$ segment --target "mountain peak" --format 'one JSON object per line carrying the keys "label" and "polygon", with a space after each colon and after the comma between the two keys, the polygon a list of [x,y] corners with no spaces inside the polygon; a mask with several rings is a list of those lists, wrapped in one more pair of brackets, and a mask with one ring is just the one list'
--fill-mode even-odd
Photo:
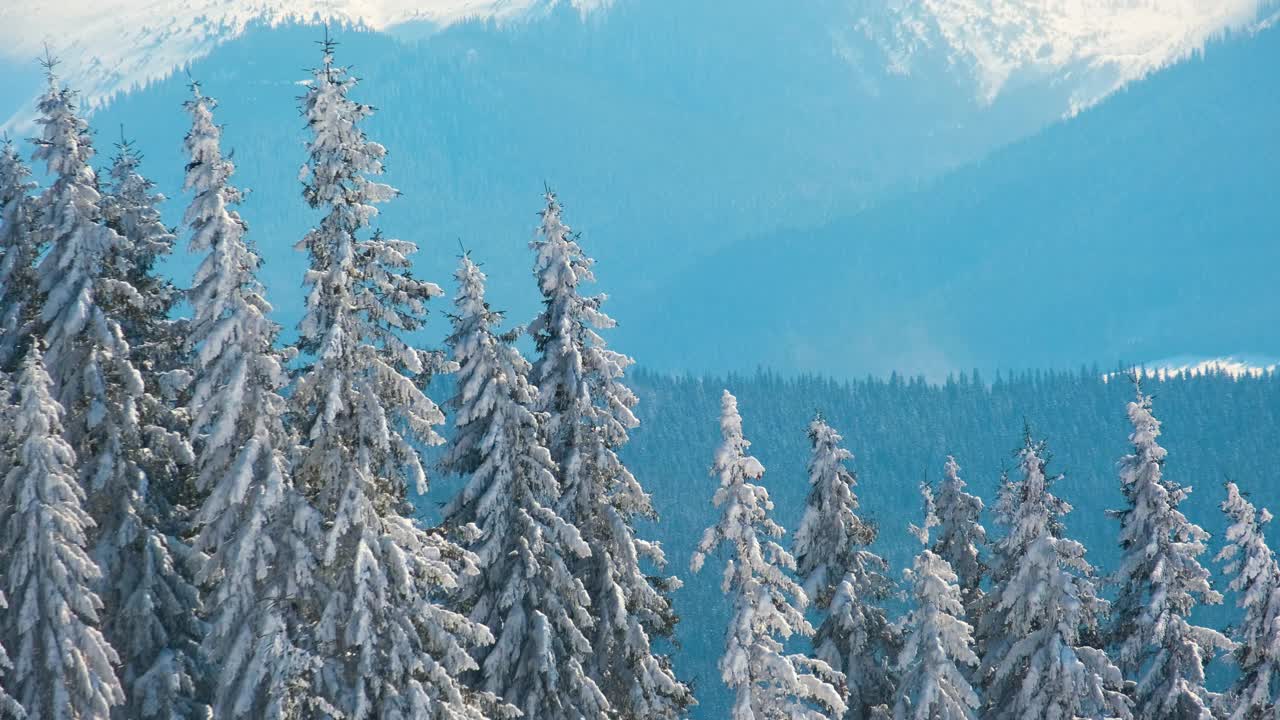
{"label": "mountain peak", "polygon": [[[1273,374],[1277,368],[1276,360],[1267,357],[1248,355],[1233,355],[1229,356],[1207,358],[1192,356],[1180,356],[1138,366],[1129,369],[1122,375],[1131,376],[1140,370],[1145,378],[1163,381],[1170,378],[1183,377],[1195,377],[1203,375],[1222,375],[1237,379],[1246,377],[1258,378]],[[1123,373],[1110,373],[1103,376],[1104,382],[1119,376]]]}
{"label": "mountain peak", "polygon": [[[119,93],[132,91],[164,78],[256,25],[276,26],[288,22],[335,22],[379,31],[417,21],[443,27],[467,20],[513,21],[560,4],[562,0],[180,0],[158,4],[145,0],[100,0],[96,2],[47,3],[42,0],[15,0],[0,9],[0,59],[20,64],[42,55],[45,44],[63,61],[62,74],[68,84],[79,91],[87,108],[96,109]],[[611,0],[563,0],[585,14],[607,5]],[[21,114],[8,120],[5,127],[25,124]]]}
{"label": "mountain peak", "polygon": [[1266,11],[1276,5],[1275,0],[896,0],[888,5],[887,27],[876,28],[864,18],[858,27],[867,34],[879,34],[882,45],[887,44],[899,72],[909,73],[920,54],[926,50],[943,51],[948,62],[971,72],[978,101],[990,104],[1005,90],[1048,80],[1069,85],[1067,115],[1089,107],[1126,84],[1202,50],[1206,42],[1229,31],[1256,29],[1264,24]]}
{"label": "mountain peak", "polygon": [[[882,48],[889,73],[910,74],[915,66],[940,52],[950,66],[972,75],[977,101],[989,104],[1007,90],[1030,84],[1053,83],[1068,87],[1066,115],[1086,108],[1125,84],[1200,50],[1206,41],[1228,30],[1258,27],[1265,10],[1280,0],[889,0],[872,0],[855,6],[852,16],[834,14],[831,21],[836,53],[849,42],[869,41]],[[417,21],[443,27],[471,18],[510,22],[564,3],[586,14],[611,4],[614,0],[177,0],[160,6],[148,0],[108,0],[49,4],[40,0],[13,0],[0,10],[0,60],[22,64],[41,54],[45,42],[65,61],[66,82],[80,90],[87,106],[94,109],[119,93],[145,86],[202,57],[255,24],[277,25],[288,22],[339,22],[381,31]]]}

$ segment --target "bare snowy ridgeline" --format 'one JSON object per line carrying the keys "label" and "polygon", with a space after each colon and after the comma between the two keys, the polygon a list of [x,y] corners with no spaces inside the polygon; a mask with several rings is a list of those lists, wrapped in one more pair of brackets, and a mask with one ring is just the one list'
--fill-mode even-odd
{"label": "bare snowy ridgeline", "polygon": [[1228,357],[1204,359],[1185,357],[1175,358],[1137,366],[1124,370],[1104,374],[1102,378],[1104,382],[1128,378],[1139,375],[1145,378],[1160,381],[1181,377],[1196,377],[1208,375],[1220,375],[1235,378],[1260,378],[1271,375],[1276,371],[1277,363],[1269,359],[1262,358],[1226,356]]}
{"label": "bare snowy ridgeline", "polygon": [[[178,238],[160,222],[158,194],[126,140],[99,178],[91,134],[74,95],[50,70],[34,152],[51,181],[40,189],[13,144],[0,160],[0,541],[0,718],[317,718],[473,720],[522,716],[553,720],[680,719],[697,703],[667,647],[679,620],[669,598],[682,584],[665,573],[665,549],[637,532],[639,521],[655,519],[654,499],[621,459],[639,418],[625,372],[633,361],[608,347],[605,295],[588,293],[596,271],[550,190],[529,248],[543,310],[528,327],[537,357],[527,361],[485,298],[486,276],[468,255],[460,259],[447,356],[408,342],[443,289],[410,273],[415,245],[375,230],[378,207],[398,194],[379,179],[387,151],[362,130],[373,109],[351,97],[359,86],[327,41],[300,102],[309,133],[302,196],[321,218],[296,244],[307,256],[307,311],[294,346],[281,349],[249,230],[210,98],[195,83],[188,103],[185,233],[202,260],[189,289],[180,290],[155,271]],[[1271,517],[1230,483],[1222,507],[1230,523],[1220,555],[1244,620],[1228,634],[1189,622],[1195,606],[1224,600],[1201,561],[1210,535],[1183,512],[1189,490],[1166,471],[1161,425],[1140,383],[1125,409],[1132,451],[1120,459],[1115,482],[1124,499],[1114,536],[1124,554],[1110,595],[1064,520],[1074,509],[1060,497],[1047,445],[1028,430],[996,497],[992,538],[953,458],[943,465],[937,492],[926,486],[919,548],[900,588],[871,546],[882,530],[864,516],[847,441],[821,414],[808,424],[807,499],[791,551],[733,394],[720,395],[718,447],[711,463],[718,517],[696,547],[691,570],[720,553],[729,616],[697,620],[727,627],[718,665],[734,720],[1129,718],[1257,720],[1277,713],[1280,570],[1263,532]],[[463,481],[436,528],[414,520],[408,494],[429,489],[421,447],[443,444],[444,413],[422,389],[440,372],[457,373],[450,407],[456,431],[442,465]],[[1231,652],[1241,670],[1230,688],[1209,688],[1205,668]],[[182,296],[193,305],[190,319],[171,316]],[[905,596],[900,618],[888,609]]]}
{"label": "bare snowy ridgeline", "polygon": [[[1209,40],[1224,32],[1261,26],[1275,11],[1268,0],[1219,0],[1215,2],[1158,1],[1138,3],[1109,0],[1069,3],[1046,3],[1033,0],[914,0],[896,3],[861,3],[831,14],[829,37],[833,53],[857,62],[868,49],[876,49],[889,72],[906,74],[937,59],[935,53],[973,79],[975,97],[990,104],[1008,87],[1037,82],[1066,85],[1069,89],[1062,114],[1077,112],[1136,79],[1198,51]],[[325,22],[388,31],[418,23],[437,29],[470,20],[488,20],[500,26],[532,21],[556,5],[542,0],[190,0],[158,6],[138,0],[103,0],[97,3],[63,3],[55,7],[38,0],[12,0],[7,22],[0,26],[0,59],[26,63],[48,42],[78,69],[70,80],[83,89],[89,108],[97,107],[115,95],[142,87],[165,77],[257,25],[274,26],[289,22]],[[580,14],[607,13],[615,0],[568,0]],[[24,125],[24,114],[6,119],[8,126]]]}

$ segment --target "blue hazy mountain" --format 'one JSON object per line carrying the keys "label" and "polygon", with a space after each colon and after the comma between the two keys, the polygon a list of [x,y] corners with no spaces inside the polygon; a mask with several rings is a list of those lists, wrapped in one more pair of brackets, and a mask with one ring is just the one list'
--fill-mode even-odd
{"label": "blue hazy mountain", "polygon": [[[719,250],[673,280],[624,327],[625,345],[651,366],[685,370],[748,370],[758,366],[844,375],[895,370],[940,377],[956,367],[1076,367],[1082,362],[1139,361],[1184,354],[1273,353],[1280,349],[1278,261],[1280,257],[1280,132],[1280,28],[1253,36],[1232,38],[1105,101],[1102,105],[999,151],[922,189],[879,204],[866,212],[815,228],[762,233]],[[661,341],[648,341],[653,327],[661,327]]]}
{"label": "blue hazy mountain", "polygon": [[[354,65],[363,82],[355,95],[380,111],[368,124],[370,136],[389,147],[388,180],[404,192],[380,218],[388,234],[420,242],[419,275],[443,282],[449,277],[461,242],[486,264],[496,302],[519,321],[536,309],[527,247],[546,182],[560,192],[570,224],[583,232],[619,319],[637,318],[674,276],[718,248],[758,233],[811,226],[848,216],[1047,124],[1062,112],[1063,100],[1041,85],[1010,89],[989,106],[975,98],[973,79],[942,52],[915,57],[910,75],[893,69],[882,48],[870,39],[835,53],[830,32],[849,10],[830,0],[801,4],[746,0],[727,13],[718,2],[616,2],[608,11],[584,17],[567,8],[501,28],[478,21],[439,29],[411,25],[394,34],[341,30],[338,59]],[[315,218],[301,203],[297,171],[304,159],[305,129],[296,109],[297,83],[318,60],[317,26],[259,27],[224,45],[189,69],[207,93],[219,98],[226,145],[235,149],[239,184],[253,190],[243,212],[266,259],[266,280],[283,325],[293,327],[303,301],[297,289],[305,258],[291,247]],[[180,192],[187,78],[180,74],[114,102],[93,117],[103,152],[123,126],[146,155],[145,168],[171,197],[167,215],[177,223],[184,200]],[[630,348],[642,355],[665,334],[629,334]],[[171,268],[181,283],[193,264],[179,253]]]}
{"label": "blue hazy mountain", "polygon": [[[938,375],[959,367],[1069,366],[1190,354],[1275,353],[1280,343],[1269,317],[1280,299],[1269,272],[1276,259],[1275,175],[1280,101],[1275,74],[1280,30],[1223,39],[1198,56],[1152,76],[1090,109],[1000,150],[1051,121],[1058,113],[1048,85],[1025,84],[984,106],[945,55],[920,57],[910,75],[897,74],[870,40],[856,63],[830,49],[831,2],[780,12],[773,0],[748,0],[729,16],[709,3],[619,2],[609,12],[584,18],[569,9],[501,28],[477,21],[440,30],[406,28],[396,35],[346,30],[338,53],[364,78],[357,96],[379,108],[368,131],[390,149],[389,180],[405,192],[380,219],[388,233],[420,242],[419,275],[445,282],[461,242],[486,264],[496,302],[518,323],[536,308],[526,248],[545,181],[558,189],[621,322],[616,344],[651,367],[674,370],[741,370],[760,366],[849,376],[898,370]],[[306,133],[295,107],[299,81],[316,59],[316,27],[285,26],[252,30],[193,65],[190,73],[223,102],[218,112],[250,196],[244,211],[267,262],[265,276],[282,324],[291,329],[302,305],[298,284],[305,259],[291,247],[315,218],[301,203],[297,178]],[[171,197],[169,218],[179,220],[186,77],[177,76],[117,101],[93,117],[104,152],[122,124],[147,155],[146,167]],[[180,252],[171,269],[181,283],[192,262]]]}

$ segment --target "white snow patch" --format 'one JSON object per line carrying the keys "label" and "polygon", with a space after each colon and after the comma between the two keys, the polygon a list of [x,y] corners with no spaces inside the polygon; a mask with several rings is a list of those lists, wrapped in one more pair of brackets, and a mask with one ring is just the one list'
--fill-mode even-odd
{"label": "white snow patch", "polygon": [[[277,25],[288,22],[341,22],[381,31],[410,22],[426,22],[442,27],[470,19],[488,19],[502,24],[565,1],[584,14],[606,7],[612,0],[59,0],[5,0],[0,3],[0,59],[30,64],[43,55],[45,44],[62,61],[58,73],[68,85],[78,90],[88,110],[97,108],[117,94],[147,86],[208,53],[220,44],[235,38],[254,24]],[[25,111],[7,120],[4,128],[21,129],[27,126],[32,115]]]}
{"label": "white snow patch", "polygon": [[[922,54],[940,52],[958,69],[972,74],[978,101],[990,104],[1005,91],[1026,84],[1055,84],[1067,94],[1065,114],[1075,114],[1132,81],[1201,50],[1209,40],[1229,30],[1254,30],[1275,22],[1280,0],[887,0],[870,0],[851,27],[878,46],[888,71],[908,75]],[[417,21],[443,27],[468,19],[489,19],[502,25],[565,2],[585,15],[609,6],[613,0],[61,0],[5,0],[0,3],[0,60],[28,64],[42,54],[45,42],[64,61],[61,70],[67,83],[79,89],[89,110],[98,107],[115,95],[145,86],[168,75],[257,24],[275,25],[292,21],[348,23],[383,31]],[[853,63],[861,56],[833,20],[834,51]],[[10,130],[26,129],[31,113],[23,111],[2,126]]]}
{"label": "white snow patch", "polygon": [[1062,81],[1069,87],[1068,114],[1079,112],[1130,82],[1201,51],[1207,42],[1231,30],[1254,30],[1275,19],[1265,12],[1276,7],[1276,0],[892,0],[890,7],[898,47],[908,57],[925,48],[942,47],[951,62],[972,69],[980,102],[992,103],[1003,91],[1023,81]]}
{"label": "white snow patch", "polygon": [[1188,356],[1181,356],[1133,367],[1126,371],[1109,373],[1103,376],[1104,383],[1116,378],[1129,376],[1140,370],[1144,377],[1161,381],[1173,378],[1186,376],[1193,377],[1214,374],[1226,375],[1236,379],[1261,377],[1275,373],[1278,363],[1272,359],[1255,356],[1241,355],[1206,359]]}

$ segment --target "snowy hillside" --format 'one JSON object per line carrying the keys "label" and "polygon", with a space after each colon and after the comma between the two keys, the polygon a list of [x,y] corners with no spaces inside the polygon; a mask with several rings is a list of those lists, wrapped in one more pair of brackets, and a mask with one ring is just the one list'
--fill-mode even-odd
{"label": "snowy hillside", "polygon": [[[67,81],[80,89],[91,107],[97,107],[117,93],[143,87],[208,54],[214,48],[241,35],[254,24],[275,26],[288,22],[337,22],[381,30],[417,21],[444,27],[465,19],[490,19],[501,22],[523,17],[545,5],[543,0],[182,0],[173,3],[153,0],[105,0],[93,3],[73,2],[52,4],[36,0],[19,0],[0,10],[0,58],[22,63],[42,55],[46,43],[65,64]],[[605,4],[610,0],[567,0],[584,13]]]}
{"label": "snowy hillside", "polygon": [[[968,68],[973,74],[980,97],[989,103],[1008,86],[1049,80],[1069,87],[1069,111],[1081,110],[1129,82],[1201,50],[1206,41],[1228,30],[1256,27],[1266,21],[1266,12],[1275,4],[1261,0],[1068,0],[1056,3],[1039,0],[906,0],[891,4],[889,16],[903,71],[909,71],[912,59],[921,47],[943,47],[951,61]],[[860,25],[873,34],[880,33],[864,22]]]}
{"label": "snowy hillside", "polygon": [[[645,348],[647,362],[686,371],[692,358],[715,370],[749,370],[757,365],[833,374],[921,372],[939,379],[958,367],[1074,367],[1097,360],[1106,370],[1144,360],[1194,354],[1195,360],[1160,363],[1161,367],[1188,368],[1225,351],[1273,356],[1280,342],[1266,313],[1276,306],[1274,177],[1280,154],[1274,127],[1280,113],[1274,68],[1280,60],[1280,29],[1273,28],[1245,38],[1211,45],[1202,59],[1189,60],[1132,86],[1090,110],[989,156],[923,189],[882,203],[869,211],[822,227],[770,234],[736,243],[707,258],[657,295],[669,299],[627,316],[635,327],[664,323],[664,340]],[[736,278],[777,277],[774,293],[743,296]]]}
{"label": "snowy hillside", "polygon": [[[1170,377],[1181,376],[1195,377],[1214,374],[1238,379],[1247,377],[1258,378],[1275,373],[1278,364],[1272,359],[1249,356],[1229,356],[1217,358],[1203,358],[1191,356],[1179,356],[1141,365],[1141,369],[1147,377],[1163,380]],[[1121,375],[1117,373],[1108,373],[1102,377],[1107,382]]]}
{"label": "snowy hillside", "polygon": [[[860,13],[870,0],[816,0],[781,11],[781,0],[740,0],[730,21],[716,0],[621,0],[544,5],[541,1],[380,3],[326,5],[394,32],[341,32],[340,56],[360,69],[362,98],[379,109],[373,128],[391,153],[390,174],[406,196],[380,216],[386,232],[424,243],[417,271],[437,281],[448,276],[459,239],[488,263],[494,300],[513,317],[527,317],[537,304],[524,284],[530,211],[544,182],[555,185],[596,256],[627,347],[657,367],[676,370],[739,370],[759,364],[840,375],[907,370],[941,375],[957,367],[1058,365],[1238,349],[1273,352],[1272,324],[1255,322],[1256,299],[1274,292],[1263,261],[1274,221],[1265,202],[1274,155],[1274,94],[1256,91],[1274,82],[1277,29],[1211,42],[1202,59],[1177,64],[1021,146],[1007,147],[1099,94],[1197,46],[1214,33],[1276,12],[1251,0],[1134,3],[911,0]],[[220,109],[250,197],[243,212],[261,234],[268,281],[294,283],[302,258],[291,247],[312,221],[296,194],[301,142],[295,99],[302,69],[314,62],[316,27],[254,25],[252,18],[317,13],[318,0],[298,4],[189,1],[171,23],[125,23],[163,63],[135,65],[132,81],[172,69],[182,36],[196,43],[195,22],[219,28],[201,43],[232,37],[192,64],[191,72],[225,100]],[[181,198],[184,77],[173,75],[105,106],[92,119],[101,137],[113,139],[121,126],[138,141],[149,171],[170,198]],[[1181,291],[1135,307],[1156,329],[1140,332],[1108,308],[1132,301],[1127,266],[1097,261],[1122,241],[1160,258],[1137,268],[1153,280],[1182,276]],[[838,308],[852,285],[859,301],[807,334],[782,330],[816,317],[797,306],[816,291]],[[1036,275],[1005,276],[1012,258],[1049,258],[1056,295],[1044,295]],[[1041,342],[1018,344],[989,322],[991,307],[1044,335]],[[776,282],[776,293],[738,298],[730,269]],[[38,89],[38,40],[27,38],[25,49],[8,51]],[[290,331],[299,319],[301,295],[285,294],[275,301],[278,320]],[[1215,293],[1241,309],[1224,319],[1205,309]],[[0,116],[35,105],[7,92],[0,97]],[[128,44],[97,39],[77,46],[123,55]],[[1204,267],[1235,267],[1228,282],[1200,279]],[[184,283],[193,268],[181,252],[169,270]],[[72,33],[73,18],[40,16],[40,23]],[[73,81],[81,66],[66,52],[61,71]],[[711,349],[688,354],[672,335]],[[503,19],[501,24],[458,21],[468,15]],[[163,211],[176,224],[182,204],[172,201]],[[653,208],[661,207],[665,229],[655,233]],[[82,37],[109,31],[83,22]],[[449,27],[423,35],[426,20]],[[122,21],[104,12],[103,27]]]}
{"label": "snowy hillside", "polygon": [[[880,63],[893,72],[909,74],[941,57],[955,69],[969,76],[977,99],[988,104],[1008,88],[1029,85],[1054,86],[1053,100],[1065,114],[1086,107],[1128,82],[1197,51],[1205,41],[1229,29],[1249,28],[1264,20],[1275,0],[988,0],[856,0],[851,3],[829,3],[831,51],[855,64]],[[42,53],[45,42],[64,60],[69,82],[81,88],[89,104],[95,108],[115,94],[146,85],[169,74],[256,24],[335,21],[386,31],[419,22],[441,27],[472,18],[504,23],[527,18],[558,4],[569,4],[584,14],[605,9],[615,0],[179,0],[106,0],[94,3],[49,3],[38,0],[16,0],[0,10],[0,62],[27,63]],[[793,12],[783,2],[775,12]]]}

